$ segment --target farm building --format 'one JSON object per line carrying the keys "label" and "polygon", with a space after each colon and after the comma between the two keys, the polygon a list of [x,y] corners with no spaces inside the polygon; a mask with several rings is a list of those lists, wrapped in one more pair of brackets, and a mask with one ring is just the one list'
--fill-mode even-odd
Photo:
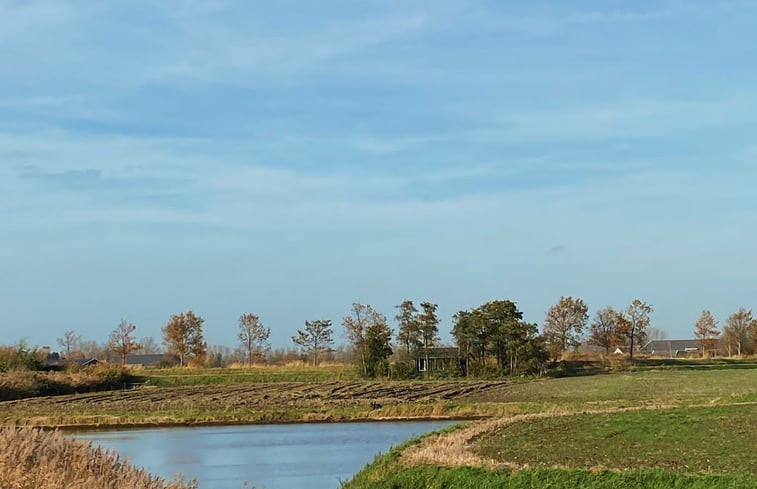
{"label": "farm building", "polygon": [[683,358],[696,355],[701,351],[701,345],[696,339],[681,339],[679,340],[654,340],[649,342],[642,348],[642,352],[651,356],[674,358]]}
{"label": "farm building", "polygon": [[[428,372],[432,373],[434,372],[439,373],[444,372],[454,374],[464,369],[464,360],[460,358],[460,354],[458,348],[454,347],[436,347],[434,348],[429,348],[427,354],[422,351],[419,354],[419,358],[416,359],[416,373],[421,374]],[[428,365],[426,360],[428,357]]]}

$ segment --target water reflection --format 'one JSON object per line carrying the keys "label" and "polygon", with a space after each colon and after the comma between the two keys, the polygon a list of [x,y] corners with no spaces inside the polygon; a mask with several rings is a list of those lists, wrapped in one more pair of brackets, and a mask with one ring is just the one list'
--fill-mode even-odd
{"label": "water reflection", "polygon": [[135,464],[168,479],[177,473],[199,480],[201,489],[240,489],[246,481],[264,489],[335,489],[341,480],[347,480],[378,454],[411,437],[450,425],[448,421],[349,423],[268,425],[155,429],[77,433],[73,436],[116,451]]}

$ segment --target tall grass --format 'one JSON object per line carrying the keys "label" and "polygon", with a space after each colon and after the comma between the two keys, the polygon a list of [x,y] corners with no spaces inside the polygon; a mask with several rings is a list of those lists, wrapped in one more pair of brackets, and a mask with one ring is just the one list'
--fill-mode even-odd
{"label": "tall grass", "polygon": [[49,395],[70,394],[117,388],[129,381],[130,377],[127,371],[115,366],[100,366],[85,369],[60,372],[44,372],[19,369],[0,373],[0,401],[20,399],[30,397]]}
{"label": "tall grass", "polygon": [[59,432],[45,432],[37,428],[0,428],[0,483],[0,488],[27,489],[58,489],[62,487],[96,489],[104,488],[113,489],[196,489],[196,482],[185,483],[178,478],[168,481],[133,466],[114,453],[77,441],[64,438]]}

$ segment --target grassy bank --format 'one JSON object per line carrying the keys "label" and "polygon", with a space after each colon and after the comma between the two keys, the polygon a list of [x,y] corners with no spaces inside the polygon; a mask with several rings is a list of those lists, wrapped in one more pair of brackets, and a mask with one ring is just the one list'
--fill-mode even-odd
{"label": "grassy bank", "polygon": [[[350,482],[343,485],[341,489],[387,489],[410,488],[441,489],[533,489],[538,488],[585,489],[754,489],[757,485],[757,477],[742,475],[682,475],[659,470],[631,470],[622,472],[554,469],[542,470],[526,470],[515,473],[507,471],[495,471],[472,467],[452,468],[429,466],[406,468],[397,465],[390,468],[371,465],[359,474]],[[381,460],[373,463],[381,465]]]}
{"label": "grassy bank", "polygon": [[[345,485],[342,489],[382,489],[413,487],[457,489],[470,488],[497,488],[524,489],[528,488],[595,489],[625,488],[652,489],[698,489],[713,488],[744,489],[757,487],[757,462],[754,457],[753,444],[757,434],[757,410],[754,405],[687,408],[595,414],[541,416],[508,423],[494,432],[478,432],[471,446],[449,445],[449,441],[464,438],[466,431],[476,431],[476,424],[411,441],[379,457]],[[450,454],[435,463],[419,462],[415,454],[423,451],[434,454]],[[476,452],[471,458],[464,455],[465,448],[472,448]]]}
{"label": "grassy bank", "polygon": [[757,476],[757,459],[754,452],[754,444],[757,439],[757,404],[738,405],[606,413],[579,414],[528,419],[507,425],[481,438],[474,446],[475,453],[485,459],[497,462],[530,467],[558,467],[604,469],[659,468],[681,473],[699,473],[722,474],[743,473]]}
{"label": "grassy bank", "polygon": [[3,448],[0,452],[0,487],[18,489],[58,489],[62,487],[83,488],[136,489],[195,489],[197,484],[185,483],[180,480],[167,481],[128,464],[117,455],[83,443],[65,438],[58,432],[47,432],[31,429],[0,428],[0,444]]}

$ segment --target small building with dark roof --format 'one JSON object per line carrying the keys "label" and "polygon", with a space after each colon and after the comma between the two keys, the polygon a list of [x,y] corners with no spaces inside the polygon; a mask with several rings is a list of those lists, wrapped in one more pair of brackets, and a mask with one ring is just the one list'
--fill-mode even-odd
{"label": "small building with dark roof", "polygon": [[650,341],[642,348],[642,352],[648,355],[652,356],[672,358],[684,358],[689,356],[696,355],[701,351],[701,345],[699,341],[695,339],[689,339],[669,340],[654,340]]}

